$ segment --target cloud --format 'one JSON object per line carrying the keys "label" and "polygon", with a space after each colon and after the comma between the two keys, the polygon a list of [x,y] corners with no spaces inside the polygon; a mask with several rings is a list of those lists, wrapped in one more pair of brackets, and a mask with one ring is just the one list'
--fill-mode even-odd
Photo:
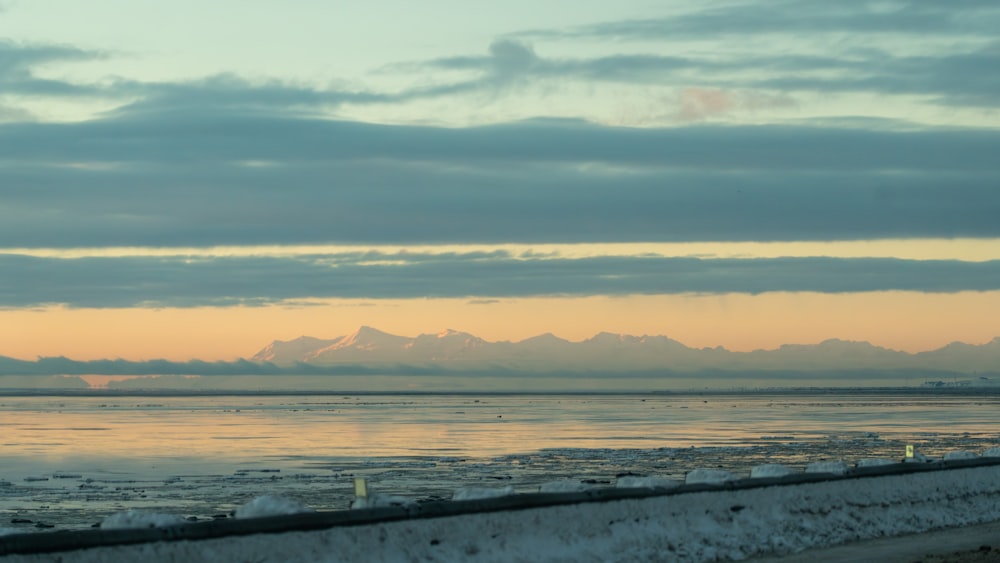
{"label": "cloud", "polygon": [[806,0],[780,0],[767,2],[718,4],[702,3],[691,11],[666,17],[604,22],[562,30],[535,30],[516,34],[522,37],[547,38],[570,38],[591,37],[603,39],[634,40],[716,37],[734,35],[778,34],[782,35],[855,33],[866,34],[976,35],[993,37],[1000,21],[1000,8],[992,0],[970,0],[942,3],[913,0],[888,3],[869,0],[849,0],[819,4]]}
{"label": "cloud", "polygon": [[331,298],[372,299],[419,298],[471,298],[477,300],[546,295],[602,295],[711,293],[819,292],[834,293],[900,290],[929,292],[1000,291],[1000,261],[978,262],[821,258],[721,259],[671,258],[650,256],[528,259],[503,252],[420,254],[351,253],[292,257],[140,257],[59,259],[0,254],[0,267],[6,274],[0,284],[0,307],[20,307],[62,304],[73,307],[173,307],[257,305],[294,300]]}
{"label": "cloud", "polygon": [[345,104],[369,104],[397,102],[401,97],[390,93],[358,91],[324,90],[311,87],[291,84],[275,79],[259,81],[251,81],[233,74],[218,74],[199,79],[173,83],[135,83],[131,85],[138,99],[109,112],[108,116],[114,117],[142,119],[152,115],[160,117],[171,114],[178,114],[188,117],[199,114],[207,116],[220,115],[296,116],[301,117],[314,116],[325,108],[333,108]]}
{"label": "cloud", "polygon": [[769,95],[756,92],[736,91],[729,91],[717,88],[701,88],[694,87],[681,90],[677,104],[679,108],[674,117],[677,121],[685,123],[703,121],[729,114],[736,110],[753,110],[772,107],[788,107],[795,106],[796,102],[790,97],[786,95]]}
{"label": "cloud", "polygon": [[37,77],[34,72],[35,67],[51,63],[86,61],[105,58],[103,53],[75,48],[70,46],[52,45],[26,45],[0,39],[0,95],[24,95],[65,97],[70,96],[93,96],[105,93],[102,88],[91,85],[81,85],[59,80],[45,79]]}
{"label": "cloud", "polygon": [[1000,131],[958,129],[883,131],[841,128],[764,126],[748,127],[698,126],[661,129],[614,128],[572,121],[534,121],[458,129],[380,125],[275,116],[181,113],[131,115],[71,124],[21,123],[0,125],[0,239],[10,246],[207,246],[229,244],[357,243],[362,244],[800,240],[1000,236],[1000,171],[994,163]]}
{"label": "cloud", "polygon": [[[672,88],[680,92],[680,118],[691,121],[692,111],[701,116],[725,113],[716,111],[704,112],[693,106],[709,103],[705,96],[721,90],[742,91],[746,102],[728,105],[726,109],[789,105],[791,92],[843,93],[848,92],[931,96],[930,102],[942,105],[996,107],[1000,102],[996,94],[1000,80],[992,70],[1000,64],[1000,52],[995,43],[983,41],[940,48],[931,53],[913,54],[884,39],[873,40],[877,47],[861,48],[830,47],[799,39],[800,51],[791,53],[755,44],[737,52],[716,52],[688,47],[658,47],[671,50],[669,55],[655,52],[604,55],[587,58],[554,58],[539,56],[532,45],[516,38],[505,38],[491,43],[488,55],[448,57],[389,66],[388,70],[418,72],[424,77],[439,70],[473,72],[473,78],[404,90],[388,96],[357,101],[398,102],[475,93],[502,94],[533,85],[573,83],[592,86],[604,82],[656,88]],[[885,33],[862,25],[854,33]],[[771,33],[769,29],[755,29],[756,33]],[[933,13],[921,11],[921,20]],[[639,27],[644,29],[651,23],[644,20]],[[666,33],[663,40],[677,38]],[[868,15],[856,21],[868,22]]]}
{"label": "cloud", "polygon": [[832,64],[828,67],[841,72],[831,76],[820,76],[794,72],[795,61],[783,61],[789,73],[751,81],[749,86],[765,89],[830,92],[875,92],[891,95],[910,94],[932,96],[934,102],[943,105],[996,107],[1000,102],[995,92],[1000,91],[1000,77],[991,70],[1000,66],[1000,52],[992,44],[982,48],[960,53],[913,56],[895,56],[885,53],[876,53],[862,60],[845,60],[840,65]]}
{"label": "cloud", "polygon": [[[666,17],[598,23],[574,28],[526,31],[508,36],[511,41],[591,40],[642,43],[646,49],[670,52],[670,57],[656,52],[643,55],[618,55],[568,61],[537,60],[533,67],[536,75],[655,84],[682,89],[765,89],[775,96],[796,91],[833,92],[863,92],[890,95],[910,94],[931,96],[929,101],[940,105],[998,107],[996,68],[999,64],[995,31],[1000,25],[1000,6],[994,2],[974,0],[956,3],[847,1],[823,4],[798,0],[773,2],[720,5],[702,4],[687,12]],[[707,38],[734,43],[731,49],[704,46],[702,42]],[[681,101],[681,117],[692,113],[690,100]],[[923,47],[938,39],[933,49]]]}
{"label": "cloud", "polygon": [[[706,52],[689,48],[671,53],[615,54],[586,58],[549,58],[538,56],[532,46],[517,39],[503,39],[492,43],[488,57],[448,57],[399,66],[397,70],[456,70],[477,72],[477,78],[397,93],[394,101],[476,92],[502,93],[515,86],[571,81],[581,84],[608,82],[676,89],[681,92],[681,117],[690,113],[692,103],[707,104],[705,96],[720,89],[752,91],[760,98],[770,98],[770,105],[796,91],[831,92],[864,92],[891,95],[933,95],[932,102],[943,105],[996,107],[1000,100],[995,94],[1000,86],[1000,78],[991,70],[1000,66],[1000,50],[995,42],[982,42],[939,49],[933,53],[911,54],[889,42],[878,48],[857,49],[827,48],[820,54],[782,52],[775,49],[752,46],[741,52]],[[806,40],[800,48],[811,46]]]}

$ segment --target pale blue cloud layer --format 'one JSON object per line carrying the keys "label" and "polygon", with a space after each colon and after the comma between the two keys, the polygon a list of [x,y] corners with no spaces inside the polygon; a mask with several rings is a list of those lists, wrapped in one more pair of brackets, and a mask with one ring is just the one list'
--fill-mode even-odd
{"label": "pale blue cloud layer", "polygon": [[[262,72],[252,77],[224,71],[200,77],[151,79],[119,74],[86,74],[87,65],[110,64],[123,53],[93,46],[0,38],[0,248],[337,244],[378,245],[725,241],[795,241],[1000,237],[1000,128],[996,112],[1000,105],[1000,5],[993,1],[781,2],[674,4],[645,18],[625,17],[563,27],[523,25],[454,53],[387,60],[362,78],[299,81]],[[505,256],[417,259],[395,266],[344,264],[334,272],[309,259],[215,259],[87,258],[71,261],[1,254],[0,306],[17,307],[53,302],[98,307],[264,302],[313,297],[514,296],[542,294],[911,290],[940,292],[998,289],[996,264],[892,260],[782,259],[739,261],[638,257],[519,261]]]}

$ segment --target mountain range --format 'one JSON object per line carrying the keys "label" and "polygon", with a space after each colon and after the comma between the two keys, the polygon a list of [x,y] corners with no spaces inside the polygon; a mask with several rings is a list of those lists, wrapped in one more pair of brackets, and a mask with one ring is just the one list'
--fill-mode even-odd
{"label": "mountain range", "polygon": [[281,366],[330,366],[359,365],[371,368],[395,366],[425,367],[431,369],[516,372],[621,372],[650,371],[691,372],[720,370],[749,371],[770,371],[913,370],[967,373],[1000,373],[1000,336],[980,346],[956,342],[932,351],[910,353],[877,346],[868,342],[833,339],[810,345],[788,344],[775,349],[737,352],[721,348],[692,348],[665,336],[638,336],[603,332],[580,342],[569,341],[548,333],[516,342],[490,342],[472,334],[452,330],[410,337],[394,335],[363,325],[353,333],[329,339],[304,336],[288,341],[275,340],[253,356],[250,361]]}

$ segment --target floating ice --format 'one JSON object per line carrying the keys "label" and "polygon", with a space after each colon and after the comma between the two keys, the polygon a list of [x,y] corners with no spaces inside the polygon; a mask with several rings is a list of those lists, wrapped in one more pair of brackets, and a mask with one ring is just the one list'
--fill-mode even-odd
{"label": "floating ice", "polygon": [[687,473],[685,480],[686,484],[719,484],[739,479],[736,475],[729,471],[720,469],[696,469]]}
{"label": "floating ice", "polygon": [[985,450],[982,455],[982,457],[987,457],[991,458],[1000,457],[1000,447],[994,447]]}
{"label": "floating ice", "polygon": [[870,458],[857,461],[856,465],[858,468],[871,467],[877,467],[881,466],[892,465],[896,463],[894,461],[882,458]]}
{"label": "floating ice", "polygon": [[507,486],[502,488],[482,488],[472,487],[459,489],[455,491],[452,497],[453,501],[470,500],[475,500],[510,496],[515,494],[513,486]]}
{"label": "floating ice", "polygon": [[558,481],[554,481],[541,484],[539,488],[539,492],[546,493],[582,492],[591,489],[591,486],[576,480],[562,480]]}
{"label": "floating ice", "polygon": [[625,476],[617,479],[616,484],[616,488],[647,488],[656,489],[654,488],[669,489],[675,488],[683,484],[679,481],[657,477]]}
{"label": "floating ice", "polygon": [[824,473],[838,475],[846,474],[848,467],[846,463],[842,461],[819,461],[808,464],[805,471],[807,473]]}
{"label": "floating ice", "polygon": [[913,456],[904,458],[904,463],[926,463],[930,460],[926,456],[918,452],[914,452]]}
{"label": "floating ice", "polygon": [[276,496],[264,495],[255,498],[249,502],[237,508],[234,513],[234,517],[238,519],[243,518],[252,518],[281,515],[295,514],[316,511],[313,509],[305,506],[294,500]]}
{"label": "floating ice", "polygon": [[751,469],[750,476],[752,478],[783,477],[792,473],[793,471],[785,465],[779,464],[764,464],[756,466]]}
{"label": "floating ice", "polygon": [[22,531],[17,529],[13,528],[0,527],[0,536],[11,535],[16,534],[23,533]]}
{"label": "floating ice", "polygon": [[105,518],[100,524],[100,528],[105,529],[124,529],[147,528],[156,528],[167,527],[181,524],[186,522],[183,518],[175,515],[164,514],[135,510],[128,510],[128,511],[116,513]]}

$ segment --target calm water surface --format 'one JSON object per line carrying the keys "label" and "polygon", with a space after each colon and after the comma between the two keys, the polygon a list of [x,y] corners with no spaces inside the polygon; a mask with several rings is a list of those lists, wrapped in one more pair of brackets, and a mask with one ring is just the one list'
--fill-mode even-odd
{"label": "calm water surface", "polygon": [[953,449],[981,449],[1000,445],[1000,396],[860,393],[753,395],[482,395],[120,396],[0,397],[0,515],[34,513],[64,525],[127,508],[169,507],[205,517],[266,491],[302,498],[318,508],[342,508],[349,501],[351,476],[366,475],[386,490],[444,497],[458,486],[510,485],[527,489],[547,480],[570,478],[610,484],[616,475],[628,472],[681,478],[691,468],[723,466],[746,471],[757,462],[780,462],[798,466],[821,457],[854,461],[862,457],[899,457],[905,443],[913,443],[931,456]]}
{"label": "calm water surface", "polygon": [[300,460],[428,456],[486,457],[556,448],[639,448],[746,445],[767,437],[810,440],[857,433],[876,433],[885,438],[919,438],[928,434],[997,434],[1000,429],[1000,397],[954,397],[861,395],[782,395],[744,396],[709,395],[667,396],[622,395],[586,396],[443,396],[397,395],[346,397],[314,396],[74,397],[11,397],[0,399],[2,418],[1,457],[7,466],[37,472],[81,469],[82,464],[105,468],[118,464],[172,471],[178,463],[212,466],[266,463],[293,469]]}

